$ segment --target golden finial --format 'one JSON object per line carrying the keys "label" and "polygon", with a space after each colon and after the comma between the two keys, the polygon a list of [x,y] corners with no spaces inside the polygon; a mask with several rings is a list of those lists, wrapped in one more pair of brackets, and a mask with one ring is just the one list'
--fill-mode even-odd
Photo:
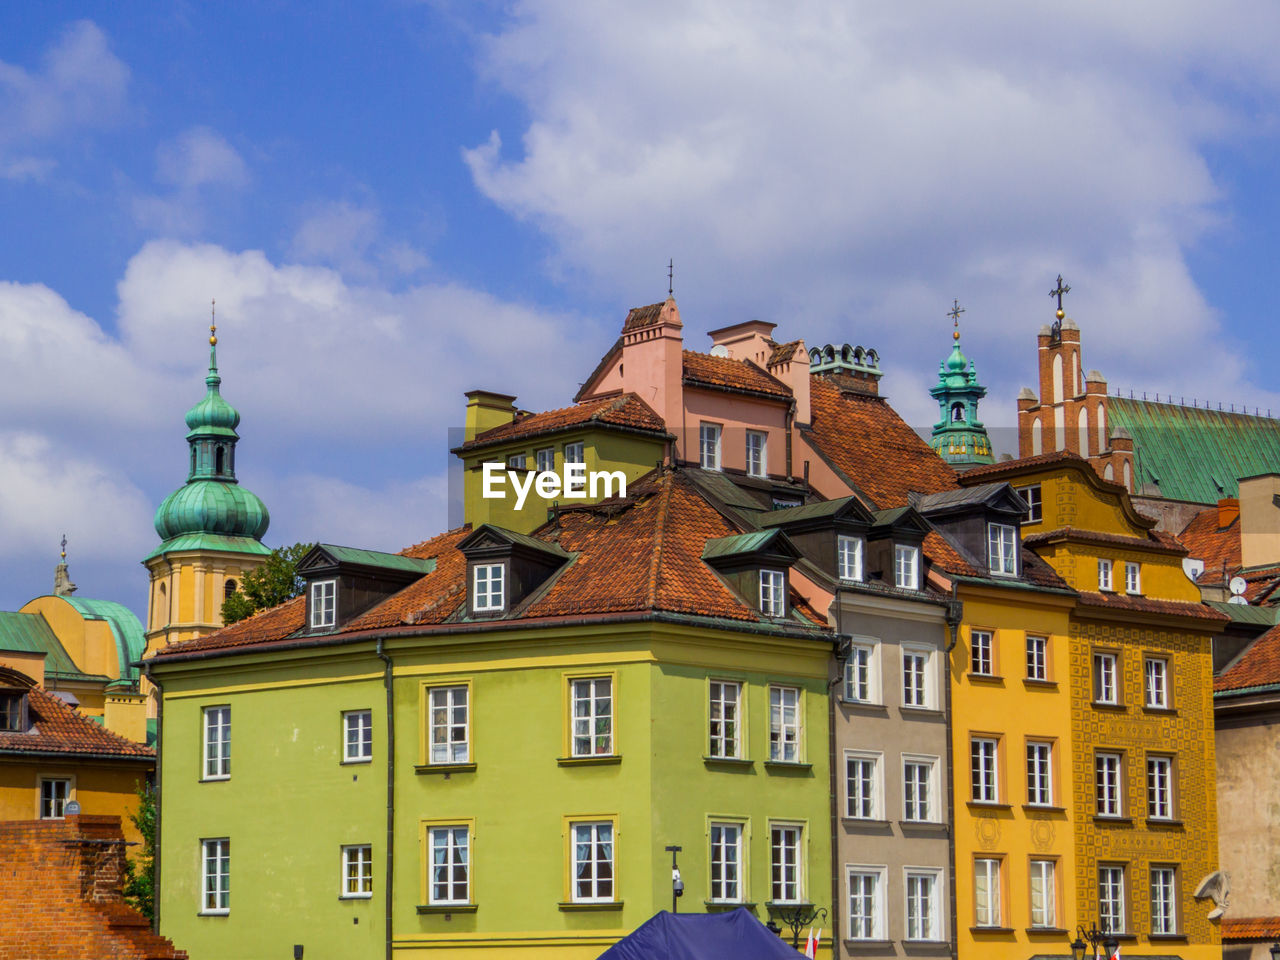
{"label": "golden finial", "polygon": [[211,322],[210,331],[211,335],[209,340],[211,346],[216,346],[217,342],[216,331],[216,298],[211,301]]}
{"label": "golden finial", "polygon": [[64,562],[66,558],[66,551],[67,539],[64,532],[61,541],[61,558]]}
{"label": "golden finial", "polygon": [[1057,297],[1057,307],[1055,315],[1058,321],[1064,320],[1065,314],[1062,303],[1062,297],[1071,290],[1069,285],[1064,284],[1063,279],[1060,273],[1057,279],[1057,287],[1049,292],[1050,297]]}

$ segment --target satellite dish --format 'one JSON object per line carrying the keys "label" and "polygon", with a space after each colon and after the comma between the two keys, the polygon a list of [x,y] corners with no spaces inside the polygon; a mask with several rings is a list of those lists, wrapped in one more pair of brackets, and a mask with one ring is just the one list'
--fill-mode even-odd
{"label": "satellite dish", "polygon": [[1239,576],[1234,576],[1229,582],[1229,590],[1233,596],[1242,596],[1245,592],[1247,588],[1247,583],[1245,579]]}
{"label": "satellite dish", "polygon": [[722,344],[716,344],[711,348],[710,353],[713,356],[727,358],[730,356],[728,348]]}

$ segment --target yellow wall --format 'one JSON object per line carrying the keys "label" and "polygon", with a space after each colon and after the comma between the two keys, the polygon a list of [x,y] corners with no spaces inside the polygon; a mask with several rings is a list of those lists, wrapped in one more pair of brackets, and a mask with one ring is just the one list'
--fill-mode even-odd
{"label": "yellow wall", "polygon": [[13,760],[6,757],[0,761],[0,820],[23,820],[38,819],[40,811],[39,779],[43,777],[64,777],[72,779],[71,798],[81,803],[81,813],[120,816],[126,840],[140,842],[141,838],[128,815],[137,809],[137,785],[153,768],[150,764],[135,762],[93,762],[76,759],[67,761],[47,760]]}

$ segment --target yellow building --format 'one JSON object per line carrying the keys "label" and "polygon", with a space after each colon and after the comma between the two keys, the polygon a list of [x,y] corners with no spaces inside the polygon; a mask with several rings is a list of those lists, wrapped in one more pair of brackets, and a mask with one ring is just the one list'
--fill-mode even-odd
{"label": "yellow building", "polygon": [[[1062,861],[1056,879],[1061,907],[1058,925],[1066,930],[1095,924],[1114,933],[1125,955],[1169,955],[1206,960],[1220,955],[1219,930],[1206,916],[1214,904],[1197,902],[1192,895],[1201,880],[1218,868],[1214,770],[1211,639],[1222,618],[1199,603],[1199,591],[1183,570],[1184,547],[1154,529],[1157,522],[1136,512],[1123,486],[1102,479],[1078,454],[1062,451],[971,470],[960,481],[967,486],[1003,481],[1014,484],[1030,507],[1022,544],[1051,565],[1076,594],[1067,628],[1066,650],[1052,650],[1052,681],[1062,693],[1051,698],[1053,715],[1024,713],[1032,704],[1008,702],[1018,724],[1050,725],[1063,736],[1063,695],[1069,702],[1069,737],[1049,759],[1051,784],[1061,785],[1059,820],[1042,829]],[[1015,943],[1034,918],[1015,912],[1034,876],[1003,883],[1014,911],[995,938]],[[1034,787],[1037,763],[1030,750],[1014,759],[1006,742],[1008,767],[1023,792]],[[984,722],[965,713],[956,694],[957,752],[961,726]],[[979,610],[966,609],[971,644]],[[990,953],[992,944],[975,942],[975,949]],[[1002,632],[992,641],[1003,656]],[[966,828],[957,824],[958,843]],[[1058,833],[1071,838],[1067,849]]]}

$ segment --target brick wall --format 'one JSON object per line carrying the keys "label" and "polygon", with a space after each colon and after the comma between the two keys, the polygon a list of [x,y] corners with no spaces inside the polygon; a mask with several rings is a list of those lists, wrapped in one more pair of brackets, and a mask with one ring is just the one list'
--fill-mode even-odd
{"label": "brick wall", "polygon": [[79,815],[60,820],[0,821],[0,960],[174,960],[188,956],[167,940],[152,933],[147,920],[123,902],[121,891],[127,855],[119,817]]}

